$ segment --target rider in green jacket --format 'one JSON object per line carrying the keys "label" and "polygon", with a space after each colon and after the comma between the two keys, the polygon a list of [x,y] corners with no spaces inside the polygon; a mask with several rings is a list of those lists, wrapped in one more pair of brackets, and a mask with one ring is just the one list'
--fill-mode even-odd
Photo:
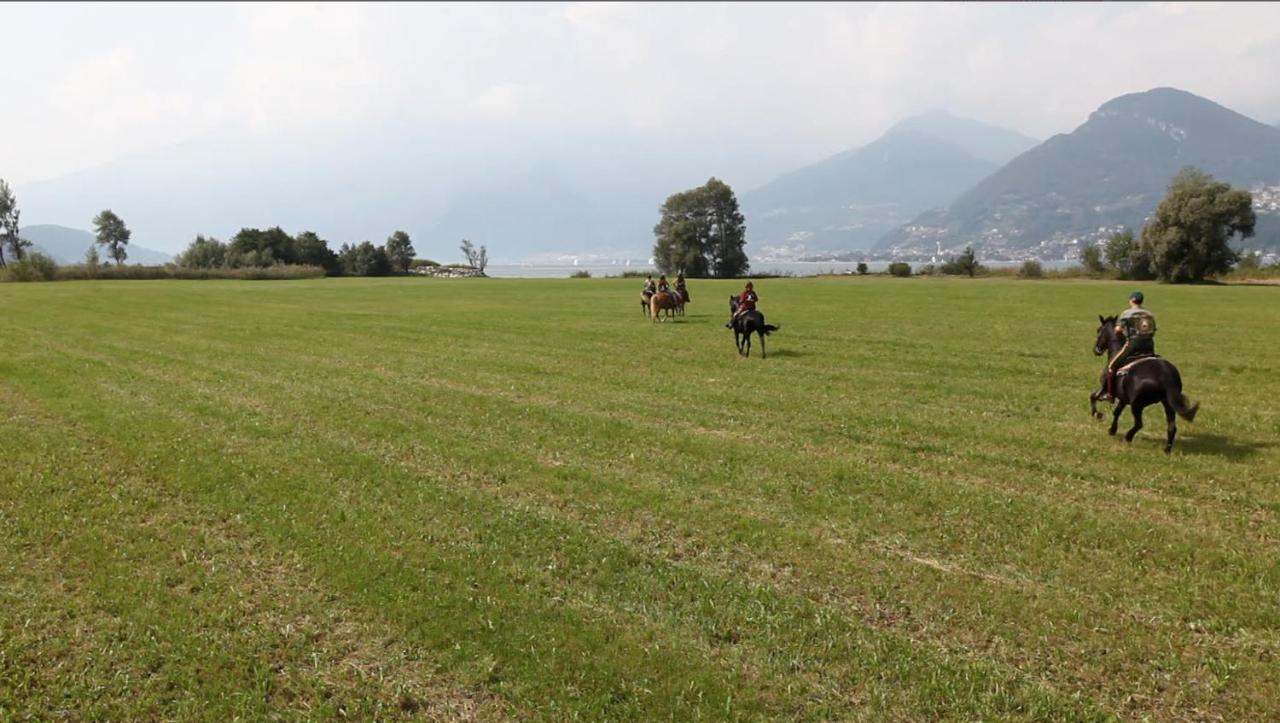
{"label": "rider in green jacket", "polygon": [[1116,333],[1122,337],[1125,343],[1108,364],[1104,399],[1112,399],[1113,382],[1117,370],[1136,358],[1155,355],[1154,340],[1156,329],[1155,316],[1141,305],[1145,299],[1141,291],[1133,291],[1129,298],[1129,307],[1119,315],[1116,324]]}

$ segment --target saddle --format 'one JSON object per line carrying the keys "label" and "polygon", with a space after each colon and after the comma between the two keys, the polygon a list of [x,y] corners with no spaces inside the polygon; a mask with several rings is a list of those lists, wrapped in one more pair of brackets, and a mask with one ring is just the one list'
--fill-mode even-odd
{"label": "saddle", "polygon": [[1116,371],[1116,376],[1118,377],[1127,374],[1136,366],[1144,362],[1161,358],[1155,354],[1148,354],[1139,357],[1127,363]]}

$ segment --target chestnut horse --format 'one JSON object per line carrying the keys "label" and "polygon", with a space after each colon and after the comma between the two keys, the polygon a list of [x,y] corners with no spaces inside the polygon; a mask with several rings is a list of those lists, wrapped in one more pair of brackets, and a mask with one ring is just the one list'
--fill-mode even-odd
{"label": "chestnut horse", "polygon": [[674,312],[678,312],[683,313],[683,307],[684,303],[681,296],[672,292],[660,291],[652,296],[649,301],[651,318],[655,322],[660,320],[659,311],[666,311],[666,318],[672,318]]}

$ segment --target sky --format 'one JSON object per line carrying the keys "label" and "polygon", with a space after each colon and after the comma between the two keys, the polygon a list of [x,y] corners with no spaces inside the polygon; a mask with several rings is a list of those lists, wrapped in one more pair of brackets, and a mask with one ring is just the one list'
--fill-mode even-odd
{"label": "sky", "polygon": [[674,141],[701,139],[749,149],[779,165],[797,166],[872,140],[893,122],[912,113],[941,108],[1043,138],[1075,128],[1097,106],[1116,95],[1167,85],[1189,90],[1268,123],[1280,120],[1280,4],[372,4],[4,4],[0,4],[5,110],[0,116],[0,177],[17,184],[55,177],[231,126],[266,138],[363,127],[394,119],[426,128],[488,123],[598,135],[637,132]]}

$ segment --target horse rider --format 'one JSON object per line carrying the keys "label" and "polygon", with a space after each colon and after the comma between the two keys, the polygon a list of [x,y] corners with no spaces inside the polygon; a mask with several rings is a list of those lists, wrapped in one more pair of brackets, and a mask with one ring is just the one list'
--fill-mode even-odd
{"label": "horse rider", "polygon": [[1117,371],[1129,362],[1142,356],[1155,356],[1154,337],[1156,330],[1155,316],[1143,306],[1144,296],[1141,291],[1133,291],[1129,297],[1129,307],[1122,312],[1117,319],[1115,330],[1118,336],[1124,339],[1124,344],[1108,364],[1103,400],[1108,401],[1113,400],[1113,383]]}
{"label": "horse rider", "polygon": [[732,328],[735,321],[748,311],[755,310],[759,298],[754,290],[753,283],[748,281],[739,296],[737,308],[730,321],[726,324],[726,328]]}
{"label": "horse rider", "polygon": [[687,290],[685,277],[682,272],[679,272],[675,284],[675,289],[685,303],[689,302],[690,300]]}
{"label": "horse rider", "polygon": [[658,291],[662,293],[670,293],[670,285],[665,276],[665,274],[661,274],[659,279],[657,287]]}
{"label": "horse rider", "polygon": [[651,275],[646,277],[642,291],[642,295],[647,299],[655,294],[657,289],[654,281]]}

